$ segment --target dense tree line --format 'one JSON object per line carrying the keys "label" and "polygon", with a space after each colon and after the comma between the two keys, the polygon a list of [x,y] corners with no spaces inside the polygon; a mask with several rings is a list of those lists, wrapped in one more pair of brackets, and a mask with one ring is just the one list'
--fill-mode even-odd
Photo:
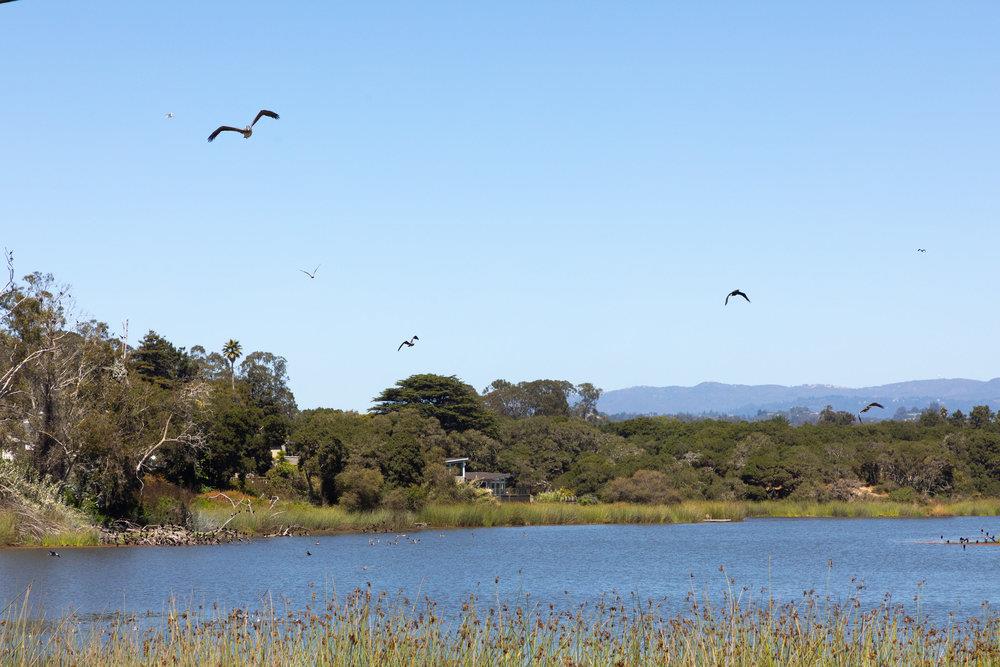
{"label": "dense tree line", "polygon": [[[1000,494],[1000,418],[984,405],[966,414],[931,405],[914,420],[858,424],[853,415],[824,409],[817,423],[794,426],[784,417],[755,421],[654,417],[609,421],[596,409],[602,391],[591,384],[546,379],[517,383],[496,379],[480,393],[458,378],[429,374],[413,375],[384,390],[366,413],[328,409],[299,410],[290,388],[286,359],[266,351],[244,353],[237,339],[230,339],[213,352],[199,345],[184,349],[152,330],[133,345],[99,321],[73,319],[69,290],[47,275],[35,273],[14,281],[12,266],[0,299],[0,448],[25,475],[58,483],[66,500],[98,517],[153,518],[164,494],[183,499],[203,489],[237,487],[255,494],[341,504],[352,509],[416,507],[429,500],[469,501],[482,495],[455,484],[444,458],[469,456],[471,469],[509,473],[514,486],[530,494],[568,488],[566,495],[593,501],[671,502],[687,498],[727,499],[888,497],[903,499]],[[297,466],[271,456],[281,449],[299,458]]]}

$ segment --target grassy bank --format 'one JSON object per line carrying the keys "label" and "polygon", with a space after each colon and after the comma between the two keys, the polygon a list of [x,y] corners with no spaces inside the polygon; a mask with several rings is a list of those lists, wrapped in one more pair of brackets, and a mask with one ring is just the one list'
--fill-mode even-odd
{"label": "grassy bank", "polygon": [[866,612],[858,611],[855,599],[839,607],[810,596],[795,604],[739,603],[730,598],[715,607],[689,598],[685,612],[669,617],[655,604],[613,597],[592,606],[568,610],[534,605],[512,609],[505,606],[483,609],[470,599],[459,616],[446,619],[432,602],[393,602],[364,590],[297,612],[233,611],[205,619],[194,612],[171,611],[157,627],[140,630],[132,619],[119,618],[96,630],[72,618],[47,623],[28,617],[26,605],[7,613],[0,625],[0,663],[9,664],[198,665],[248,664],[271,665],[665,665],[912,665],[995,664],[1000,652],[1000,616],[941,627],[933,626],[895,606],[885,605]]}
{"label": "grassy bank", "polygon": [[[835,518],[909,518],[955,516],[1000,516],[1000,498],[937,504],[913,504],[886,502],[825,502],[768,501],[763,502],[688,501],[667,505],[606,504],[585,506],[564,503],[431,505],[414,512],[390,512],[386,510],[352,513],[337,507],[318,507],[306,504],[280,504],[271,509],[264,503],[254,504],[252,513],[246,506],[229,522],[228,527],[256,535],[277,533],[292,525],[313,532],[332,532],[378,530],[409,530],[420,523],[432,528],[455,528],[550,525],[611,524],[660,524],[697,522],[705,519],[788,518],[824,517]],[[201,503],[195,513],[197,528],[206,531],[220,526],[233,516],[233,507],[216,504]]]}
{"label": "grassy bank", "polygon": [[3,460],[0,464],[0,546],[23,545],[50,546],[84,546],[98,544],[99,532],[82,512],[69,506],[63,501],[57,485],[48,481],[31,481],[20,469]]}

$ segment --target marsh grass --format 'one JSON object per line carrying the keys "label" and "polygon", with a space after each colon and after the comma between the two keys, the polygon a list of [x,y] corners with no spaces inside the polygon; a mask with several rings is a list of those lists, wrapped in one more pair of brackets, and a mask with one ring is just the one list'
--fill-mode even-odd
{"label": "marsh grass", "polygon": [[786,500],[757,502],[689,501],[667,505],[612,504],[582,505],[567,503],[453,504],[433,504],[414,512],[393,512],[386,510],[351,513],[339,507],[318,507],[303,503],[285,503],[269,508],[267,503],[246,504],[234,518],[232,508],[213,504],[200,504],[194,513],[196,530],[213,530],[233,517],[227,527],[252,535],[274,534],[292,525],[311,532],[402,531],[423,524],[433,528],[461,528],[546,525],[621,524],[658,524],[698,522],[707,519],[727,519],[738,521],[747,518],[907,518],[957,516],[991,516],[1000,514],[1000,499],[984,499],[942,504],[923,504],[884,502],[815,502]]}
{"label": "marsh grass", "polygon": [[0,662],[5,664],[198,665],[564,665],[730,665],[736,667],[766,665],[916,665],[995,664],[1000,658],[1000,617],[992,616],[936,628],[901,606],[886,604],[864,612],[857,597],[839,605],[809,593],[797,603],[776,604],[764,598],[757,603],[732,589],[716,606],[690,594],[683,612],[666,616],[661,605],[634,597],[609,596],[594,604],[565,609],[534,604],[485,606],[471,597],[457,614],[445,614],[429,599],[416,602],[374,594],[369,587],[313,604],[298,611],[256,610],[170,611],[152,627],[145,627],[134,618],[122,617],[96,625],[71,617],[50,623],[29,617],[27,601],[6,614],[0,624]]}

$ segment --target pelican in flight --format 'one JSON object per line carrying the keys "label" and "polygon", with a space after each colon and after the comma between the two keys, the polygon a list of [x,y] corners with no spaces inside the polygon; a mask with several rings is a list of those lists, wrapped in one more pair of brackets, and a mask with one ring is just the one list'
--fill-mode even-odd
{"label": "pelican in flight", "polygon": [[279,119],[279,115],[273,111],[267,110],[260,110],[252,123],[242,129],[230,126],[220,126],[207,138],[210,143],[222,132],[228,131],[241,133],[245,139],[249,139],[252,135],[254,125],[264,116],[275,119]]}
{"label": "pelican in flight", "polygon": [[418,336],[414,335],[411,339],[405,340],[401,343],[397,349],[399,352],[404,346],[408,347],[412,347],[415,345],[415,341],[419,340]]}
{"label": "pelican in flight", "polygon": [[314,279],[316,276],[316,274],[321,265],[317,265],[317,267],[311,273],[307,271],[300,269],[300,271],[306,275],[311,279]]}
{"label": "pelican in flight", "polygon": [[724,305],[728,305],[729,298],[739,297],[743,297],[749,304],[750,301],[747,295],[739,289],[735,289],[727,295],[725,300]]}

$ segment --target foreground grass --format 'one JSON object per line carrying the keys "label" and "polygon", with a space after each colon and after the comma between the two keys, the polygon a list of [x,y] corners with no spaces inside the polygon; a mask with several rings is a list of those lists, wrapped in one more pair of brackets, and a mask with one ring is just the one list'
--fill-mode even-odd
{"label": "foreground grass", "polygon": [[369,588],[296,612],[237,610],[201,618],[196,611],[171,611],[157,628],[139,629],[134,618],[118,618],[95,629],[72,617],[49,623],[29,617],[27,602],[0,621],[0,662],[5,664],[200,665],[666,665],[918,665],[995,664],[1000,658],[1000,617],[993,616],[936,628],[900,607],[885,605],[863,613],[856,599],[839,606],[808,595],[797,604],[741,603],[731,594],[717,607],[689,598],[686,612],[666,617],[655,603],[617,597],[573,609],[499,606],[483,609],[471,598],[457,617],[446,618],[430,600],[413,603],[373,595]]}
{"label": "foreground grass", "polygon": [[1000,498],[937,504],[916,504],[885,502],[828,502],[774,501],[756,502],[688,501],[670,505],[606,504],[585,506],[565,503],[465,504],[430,505],[415,512],[392,512],[385,510],[352,513],[337,507],[318,507],[303,503],[284,503],[271,508],[265,503],[245,504],[235,516],[232,506],[203,503],[195,510],[195,527],[200,530],[211,530],[223,525],[253,535],[276,534],[293,527],[312,532],[407,530],[423,524],[433,528],[457,528],[548,525],[617,524],[658,524],[698,522],[706,519],[785,518],[827,517],[834,518],[903,518],[1000,515]]}

